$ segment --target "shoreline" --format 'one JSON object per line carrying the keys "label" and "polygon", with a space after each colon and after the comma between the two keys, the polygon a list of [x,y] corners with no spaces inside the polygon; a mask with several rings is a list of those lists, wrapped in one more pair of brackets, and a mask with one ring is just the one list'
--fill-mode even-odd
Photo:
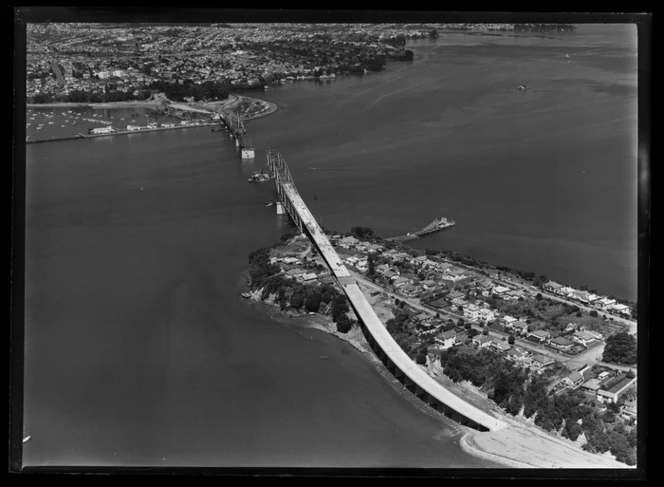
{"label": "shoreline", "polygon": [[[271,299],[261,300],[261,290],[252,291],[248,287],[248,277],[246,273],[245,287],[250,296],[247,300],[250,304],[263,306],[268,312],[296,325],[318,330],[334,336],[360,352],[376,367],[380,375],[390,383],[414,405],[426,414],[440,419],[461,434],[458,441],[459,447],[466,453],[475,457],[501,465],[507,468],[539,468],[628,469],[635,468],[617,461],[610,455],[602,455],[586,452],[579,445],[563,438],[553,436],[522,419],[497,412],[495,406],[475,390],[454,383],[455,395],[461,390],[464,396],[472,396],[476,401],[483,400],[486,408],[498,416],[509,425],[501,430],[490,432],[480,432],[461,425],[434,411],[430,411],[428,407],[403,388],[397,387],[398,382],[383,366],[367,343],[360,329],[354,326],[348,334],[337,332],[331,318],[317,313],[312,315],[306,313],[296,314],[281,311]],[[432,374],[427,366],[427,372],[435,381],[440,382],[440,378]]]}

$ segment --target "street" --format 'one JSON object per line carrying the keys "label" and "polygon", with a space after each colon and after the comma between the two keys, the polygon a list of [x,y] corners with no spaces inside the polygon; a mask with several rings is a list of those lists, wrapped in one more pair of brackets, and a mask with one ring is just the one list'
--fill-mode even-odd
{"label": "street", "polygon": [[[517,338],[514,345],[532,352],[546,356],[564,364],[587,364],[591,365],[600,363],[605,366],[620,370],[629,370],[629,367],[611,364],[605,364],[600,362],[604,348],[604,344],[593,347],[576,356],[570,356],[538,345],[522,338]],[[349,269],[354,278],[360,283],[370,288],[385,294],[394,299],[398,299],[405,302],[413,308],[424,312],[434,317],[437,312],[419,303],[420,300],[404,297],[394,292],[389,291],[374,283],[356,271]],[[499,339],[506,338],[510,334],[506,332],[499,332],[471,323],[472,327],[481,333],[485,330],[488,330],[488,335]],[[446,311],[439,311],[441,317],[445,316],[454,319],[455,323],[462,316]]]}

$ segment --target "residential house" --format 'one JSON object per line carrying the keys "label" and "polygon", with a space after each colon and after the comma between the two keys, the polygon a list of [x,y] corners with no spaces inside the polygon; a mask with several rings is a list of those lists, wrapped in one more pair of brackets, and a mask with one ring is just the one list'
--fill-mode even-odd
{"label": "residential house", "polygon": [[348,237],[341,238],[339,241],[339,245],[345,248],[353,248],[359,241],[358,239],[352,236],[346,236]]}
{"label": "residential house", "polygon": [[429,313],[423,312],[418,314],[413,317],[416,321],[421,322],[427,321],[431,321],[433,318]]}
{"label": "residential house", "polygon": [[402,293],[406,296],[412,297],[418,295],[421,291],[422,293],[422,288],[417,285],[413,283],[408,283],[401,288],[401,293]]}
{"label": "residential house", "polygon": [[588,304],[589,300],[589,293],[585,291],[581,290],[574,290],[567,296],[572,299],[576,300],[584,304]]}
{"label": "residential house", "polygon": [[392,280],[392,284],[397,288],[400,288],[408,284],[412,284],[412,282],[409,278],[402,276],[398,276],[400,277],[397,277]]}
{"label": "residential house", "polygon": [[627,305],[621,304],[615,304],[608,308],[609,312],[620,315],[624,317],[629,318],[631,313],[630,314],[630,309]]}
{"label": "residential house", "polygon": [[637,414],[637,401],[635,400],[633,401],[625,401],[621,409],[622,416],[626,419],[632,418],[636,418]]}
{"label": "residential house", "polygon": [[542,343],[546,342],[551,339],[551,336],[549,332],[545,330],[535,330],[533,331],[528,333],[527,336],[528,339],[532,339],[532,341],[537,341],[538,343]]}
{"label": "residential house", "polygon": [[461,292],[454,290],[455,291],[451,291],[448,295],[448,299],[452,300],[456,298],[464,298],[464,294]]}
{"label": "residential house", "polygon": [[582,384],[581,384],[580,388],[585,392],[594,395],[596,395],[598,390],[600,389],[600,384],[598,380],[593,378],[588,380]]}
{"label": "residential house", "polygon": [[432,288],[436,287],[436,283],[434,280],[428,279],[427,280],[423,280],[421,283],[422,287],[426,290],[432,289]]}
{"label": "residential house", "polygon": [[602,309],[606,309],[611,306],[617,303],[616,302],[615,300],[604,297],[597,300],[592,304],[597,308]]}
{"label": "residential house", "polygon": [[582,345],[587,346],[597,341],[598,341],[596,334],[588,331],[576,331],[572,336],[572,340]]}
{"label": "residential house", "polygon": [[543,284],[543,289],[546,291],[557,294],[558,292],[562,287],[561,285],[557,283],[552,281],[548,281],[547,283]]}
{"label": "residential house", "polygon": [[583,374],[577,371],[570,374],[561,380],[563,383],[572,388],[576,388],[582,384],[585,380]]}
{"label": "residential house", "polygon": [[561,286],[561,288],[556,292],[560,295],[566,297],[572,297],[575,290],[576,289],[566,286]]}
{"label": "residential house", "polygon": [[549,345],[561,351],[566,352],[570,351],[574,345],[574,342],[562,336],[559,336],[554,338],[549,341]]}
{"label": "residential house", "polygon": [[604,371],[599,374],[598,373],[597,379],[601,382],[610,377],[611,375],[611,373],[607,371]]}
{"label": "residential house", "polygon": [[509,330],[513,329],[514,325],[514,324],[518,322],[517,318],[507,315],[506,315],[499,319],[504,326],[504,328]]}
{"label": "residential house", "polygon": [[393,280],[400,276],[399,275],[399,274],[391,269],[383,273],[383,276],[389,280]]}
{"label": "residential house", "polygon": [[513,328],[515,332],[521,336],[525,336],[528,332],[528,326],[529,326],[525,321],[519,320],[513,324]]}
{"label": "residential house", "polygon": [[554,360],[546,356],[541,354],[537,354],[532,357],[531,362],[531,367],[535,370],[541,370],[549,365],[553,364]]}
{"label": "residential house", "polygon": [[510,291],[510,288],[503,286],[499,285],[494,287],[492,292],[496,294],[501,295],[506,292]]}
{"label": "residential house", "polygon": [[467,333],[466,332],[462,332],[462,333],[457,334],[454,341],[454,346],[458,346],[464,344],[467,339],[469,338]]}
{"label": "residential house", "polygon": [[295,268],[296,269],[291,269],[285,272],[285,277],[292,279],[297,279],[305,272],[301,269]]}
{"label": "residential house", "polygon": [[377,266],[376,267],[376,271],[381,274],[383,274],[388,271],[390,270],[390,266],[387,264],[381,264]]}
{"label": "residential house", "polygon": [[511,349],[511,345],[498,339],[494,338],[493,338],[490,344],[490,347],[500,352],[506,352]]}
{"label": "residential house", "polygon": [[527,294],[524,290],[520,289],[515,289],[504,293],[501,296],[502,299],[508,301],[515,301],[519,299],[520,298],[527,296]]}
{"label": "residential house", "polygon": [[440,277],[444,280],[448,280],[453,282],[457,282],[464,279],[467,279],[469,276],[465,274],[461,269],[450,268],[445,271]]}
{"label": "residential house", "polygon": [[525,350],[521,349],[517,347],[513,347],[508,351],[506,353],[506,358],[514,362],[525,366],[531,364],[531,353]]}
{"label": "residential house", "polygon": [[490,346],[492,341],[491,337],[480,334],[473,337],[472,342],[475,345],[479,348],[485,348]]}
{"label": "residential house", "polygon": [[330,275],[319,275],[318,280],[321,284],[333,284],[336,282],[336,278]]}
{"label": "residential house", "polygon": [[305,283],[309,283],[312,282],[317,279],[317,274],[315,273],[303,273],[301,276],[301,282]]}
{"label": "residential house", "polygon": [[628,378],[625,374],[621,374],[603,386],[597,391],[597,395],[598,399],[604,402],[609,402],[616,403],[621,395],[636,382],[636,377]]}
{"label": "residential house", "polygon": [[459,334],[454,329],[445,331],[440,334],[433,340],[440,345],[442,349],[447,349],[454,346],[456,339]]}

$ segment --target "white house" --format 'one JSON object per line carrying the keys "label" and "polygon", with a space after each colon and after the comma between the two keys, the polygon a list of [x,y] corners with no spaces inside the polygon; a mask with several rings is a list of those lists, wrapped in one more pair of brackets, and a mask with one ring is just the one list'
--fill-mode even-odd
{"label": "white house", "polygon": [[500,294],[499,295],[504,293],[510,291],[510,288],[503,286],[497,285],[499,286],[494,287],[493,289],[493,293],[498,294]]}
{"label": "white house", "polygon": [[603,309],[605,309],[617,303],[616,302],[615,300],[604,297],[598,300],[594,303],[593,304],[597,307]]}
{"label": "white house", "polygon": [[504,324],[506,329],[507,328],[509,329],[513,328],[514,324],[518,321],[517,318],[507,315],[505,315],[505,316],[501,318],[501,320]]}
{"label": "white house", "polygon": [[434,340],[436,343],[440,344],[442,349],[447,349],[454,346],[457,333],[455,330],[448,330],[438,335]]}
{"label": "white house", "polygon": [[350,248],[355,246],[359,241],[359,240],[352,236],[348,236],[339,240],[339,245],[345,248]]}

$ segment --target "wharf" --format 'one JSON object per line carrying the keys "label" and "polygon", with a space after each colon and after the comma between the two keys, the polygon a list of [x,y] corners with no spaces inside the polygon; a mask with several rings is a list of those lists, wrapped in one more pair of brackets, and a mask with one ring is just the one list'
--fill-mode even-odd
{"label": "wharf", "polygon": [[454,227],[456,223],[452,220],[448,220],[443,218],[439,220],[436,219],[422,229],[416,232],[406,234],[394,237],[389,238],[385,239],[389,241],[399,242],[403,242],[413,240],[432,233],[445,230]]}
{"label": "wharf", "polygon": [[169,130],[183,129],[187,128],[206,127],[219,125],[219,122],[211,122],[207,123],[203,123],[186,125],[177,125],[173,127],[162,127],[143,129],[131,131],[129,130],[118,130],[118,131],[106,134],[90,134],[86,135],[81,133],[71,136],[53,138],[49,139],[31,140],[26,141],[26,144],[42,143],[69,140],[92,139],[92,138],[107,137],[130,134],[136,134]]}

